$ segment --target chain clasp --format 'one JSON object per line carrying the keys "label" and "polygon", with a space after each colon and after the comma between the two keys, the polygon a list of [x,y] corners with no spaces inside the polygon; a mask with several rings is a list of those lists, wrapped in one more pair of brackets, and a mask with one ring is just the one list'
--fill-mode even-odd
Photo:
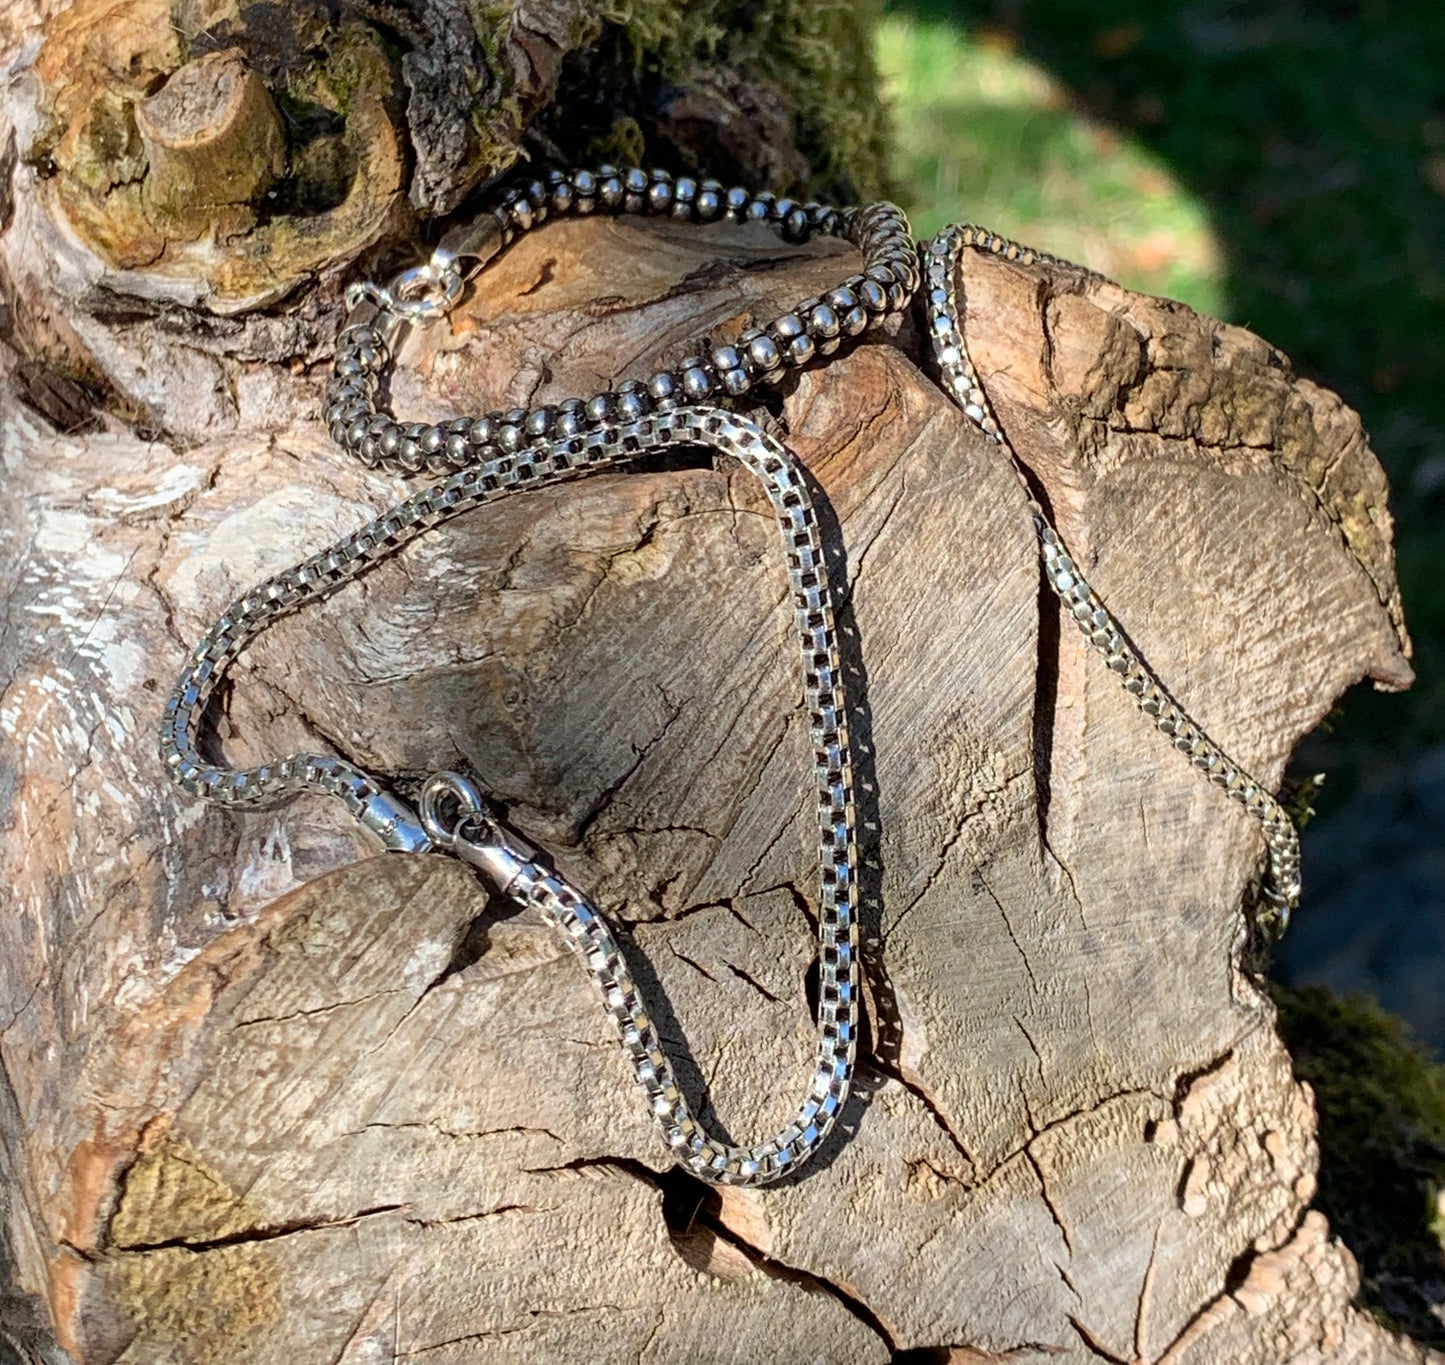
{"label": "chain clasp", "polygon": [[450,852],[483,874],[496,891],[507,894],[534,863],[538,852],[524,840],[503,826],[487,808],[479,790],[469,779],[455,772],[441,772],[431,777],[421,790],[420,817],[433,845]]}
{"label": "chain clasp", "polygon": [[348,286],[345,297],[348,309],[354,311],[367,301],[399,322],[430,322],[449,313],[459,298],[468,279],[488,263],[504,245],[504,228],[495,213],[486,213],[474,222],[459,225],[448,232],[425,263],[400,272],[386,287],[371,281],[360,281]]}

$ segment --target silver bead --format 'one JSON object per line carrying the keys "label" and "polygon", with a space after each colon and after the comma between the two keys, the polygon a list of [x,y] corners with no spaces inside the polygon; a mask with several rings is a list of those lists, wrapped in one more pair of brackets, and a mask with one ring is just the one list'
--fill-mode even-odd
{"label": "silver bead", "polygon": [[675,393],[677,385],[675,377],[671,371],[663,370],[654,374],[647,382],[647,391],[653,399],[659,401],[671,399]]}
{"label": "silver bead", "polygon": [[712,351],[710,358],[713,368],[720,372],[731,369],[738,369],[742,363],[737,349],[730,345],[724,345],[716,348]]}
{"label": "silver bead", "polygon": [[772,322],[769,330],[780,341],[786,343],[804,334],[806,329],[801,319],[796,314],[790,313],[779,317]]}
{"label": "silver bead", "polygon": [[806,334],[802,334],[791,339],[787,344],[786,353],[790,362],[795,365],[803,365],[807,363],[813,358],[816,348],[813,339]]}
{"label": "silver bead", "polygon": [[671,206],[673,197],[673,187],[668,181],[654,180],[648,191],[648,205],[653,212],[660,213],[666,213]]}
{"label": "silver bead", "polygon": [[749,391],[752,385],[752,381],[746,371],[740,368],[719,371],[719,380],[726,392],[735,397],[741,396]]}
{"label": "silver bead", "polygon": [[494,435],[495,425],[491,417],[482,417],[475,420],[472,424],[470,432],[470,438],[473,444],[483,446],[491,443]]}
{"label": "silver bead", "polygon": [[750,202],[750,197],[745,189],[735,186],[728,190],[724,199],[727,215],[732,218],[740,218],[745,212]]}
{"label": "silver bead", "polygon": [[599,196],[603,204],[610,209],[614,209],[622,204],[624,191],[622,181],[614,175],[609,175],[602,180],[599,187]]}
{"label": "silver bead", "polygon": [[610,416],[611,408],[611,394],[603,393],[595,396],[586,402],[585,408],[586,416],[591,423],[600,423],[606,420]]}
{"label": "silver bead", "polygon": [[698,400],[707,397],[713,387],[713,379],[701,365],[694,365],[684,369],[682,375],[682,385],[684,393],[689,400]]}
{"label": "silver bead", "polygon": [[718,194],[715,190],[700,189],[696,201],[696,211],[698,219],[703,222],[714,221],[722,211],[722,204]]}
{"label": "silver bead", "polygon": [[777,345],[772,338],[764,334],[755,337],[748,341],[746,350],[749,362],[758,370],[766,372],[777,368],[782,362],[782,356]]}
{"label": "silver bead", "polygon": [[820,303],[808,314],[808,331],[816,337],[828,339],[838,336],[839,322],[836,312],[826,303]]}
{"label": "silver bead", "polygon": [[434,454],[442,448],[445,440],[445,434],[441,427],[431,426],[424,431],[420,439],[419,444],[423,452],[427,454]]}
{"label": "silver bead", "polygon": [[886,312],[888,304],[886,291],[872,278],[865,278],[857,287],[856,292],[864,308],[872,315]]}

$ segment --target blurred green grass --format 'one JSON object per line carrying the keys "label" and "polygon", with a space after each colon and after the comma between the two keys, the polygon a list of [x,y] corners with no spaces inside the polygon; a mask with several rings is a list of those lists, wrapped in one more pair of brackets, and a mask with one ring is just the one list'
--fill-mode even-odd
{"label": "blurred green grass", "polygon": [[878,56],[886,96],[895,118],[894,177],[909,200],[917,233],[928,236],[951,222],[975,222],[1094,267],[1137,288],[1182,299],[1201,311],[1217,313],[1224,307],[1223,270],[1207,209],[1175,180],[1164,161],[1131,135],[1123,135],[1074,107],[1060,83],[1018,51],[1005,34],[975,35],[948,21],[891,14],[880,24]]}
{"label": "blurred green grass", "polygon": [[879,29],[879,58],[897,124],[895,183],[923,232],[948,221],[974,221],[1095,267],[1133,287],[1169,295],[1257,331],[1288,353],[1297,371],[1339,391],[1361,413],[1391,480],[1400,580],[1416,651],[1417,685],[1401,698],[1355,688],[1305,757],[1332,770],[1321,811],[1344,799],[1363,764],[1445,741],[1445,353],[1445,6],[1388,0],[1166,0],[1162,2],[1058,0],[894,0]]}

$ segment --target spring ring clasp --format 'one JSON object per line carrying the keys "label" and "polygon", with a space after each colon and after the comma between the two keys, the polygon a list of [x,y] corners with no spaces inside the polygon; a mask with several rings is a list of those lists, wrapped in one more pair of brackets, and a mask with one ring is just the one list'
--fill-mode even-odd
{"label": "spring ring clasp", "polygon": [[388,286],[381,286],[372,281],[363,281],[352,284],[346,290],[347,307],[353,311],[365,301],[373,303],[382,311],[401,321],[428,322],[447,314],[461,295],[464,281],[455,256],[439,248],[427,262],[400,272]]}

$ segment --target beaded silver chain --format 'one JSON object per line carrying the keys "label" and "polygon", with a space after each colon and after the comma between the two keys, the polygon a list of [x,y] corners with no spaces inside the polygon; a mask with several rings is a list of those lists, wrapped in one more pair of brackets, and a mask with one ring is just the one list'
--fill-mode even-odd
{"label": "beaded silver chain", "polygon": [[1028,265],[1038,263],[1082,270],[1070,263],[1003,238],[971,224],[944,228],[923,251],[923,290],[931,352],[944,389],[985,436],[1003,449],[1023,487],[1040,544],[1045,578],[1082,634],[1161,733],[1205,776],[1250,813],[1264,830],[1269,870],[1257,887],[1256,924],[1274,937],[1283,933],[1300,896],[1300,843],[1293,819],[1273,795],[1208,737],[1145,662],[1084,576],[1035,496],[1026,471],[997,420],[967,351],[957,292],[959,253],[967,247]]}
{"label": "beaded silver chain", "polygon": [[[679,405],[740,398],[758,385],[775,384],[791,370],[834,352],[841,342],[906,309],[917,291],[918,257],[908,220],[901,210],[887,202],[847,210],[722,187],[719,182],[604,166],[595,171],[556,172],[505,192],[495,207],[445,239],[425,264],[405,272],[387,289],[368,283],[355,285],[348,298],[354,310],[370,302],[373,318],[354,321],[341,335],[324,414],[333,440],[368,464],[408,473],[462,469],[495,449],[509,451],[611,419],[629,421]],[[787,241],[804,242],[815,236],[840,236],[860,248],[864,267],[821,297],[810,297],[762,327],[747,329],[735,341],[590,398],[433,424],[400,424],[376,404],[376,386],[386,358],[386,329],[398,319],[425,320],[445,313],[462,292],[467,274],[482,267],[517,236],[555,216],[583,216],[597,212],[659,215],[700,224],[719,220],[767,223]]]}
{"label": "beaded silver chain", "polygon": [[[680,1164],[704,1181],[737,1185],[764,1184],[799,1168],[831,1132],[851,1086],[858,1017],[855,826],[846,708],[821,537],[802,471],[785,447],[754,423],[708,403],[744,396],[906,308],[918,292],[919,256],[904,213],[888,203],[843,210],[722,187],[718,182],[603,166],[593,171],[557,172],[509,190],[480,218],[444,238],[429,260],[383,287],[367,281],[347,291],[352,317],[340,336],[323,414],[336,443],[373,467],[444,475],[342,540],[267,579],[233,602],[198,644],[165,707],[159,750],[170,777],[188,794],[234,808],[263,807],[308,790],[333,795],[389,850],[451,852],[477,870],[498,893],[537,908],[580,958],[603,1002],[664,1139]],[[470,777],[441,771],[423,783],[415,808],[361,769],[337,757],[302,753],[243,770],[206,760],[196,746],[208,702],[243,649],[274,621],[328,595],[450,518],[513,492],[629,465],[652,452],[684,445],[702,446],[736,459],[760,479],[774,508],[784,543],[813,749],[820,876],[818,1050],[811,1082],[792,1122],[760,1144],[738,1146],[706,1133],[683,1095],[615,937],[593,904],[500,819]],[[596,212],[660,214],[689,221],[764,221],[792,242],[823,234],[845,237],[863,252],[864,270],[728,344],[587,399],[437,423],[399,423],[376,403],[395,325],[442,317],[460,297],[467,279],[515,238],[551,216]],[[1270,878],[1262,893],[1281,930],[1298,896],[1298,841],[1288,816],[1274,799],[1208,740],[1137,655],[1067,553],[999,426],[967,355],[954,284],[958,253],[965,245],[1027,262],[1054,260],[974,228],[953,228],[923,251],[928,332],[945,389],[989,438],[1003,446],[1028,493],[1048,580],[1091,643],[1176,747],[1261,821],[1269,850]]]}

